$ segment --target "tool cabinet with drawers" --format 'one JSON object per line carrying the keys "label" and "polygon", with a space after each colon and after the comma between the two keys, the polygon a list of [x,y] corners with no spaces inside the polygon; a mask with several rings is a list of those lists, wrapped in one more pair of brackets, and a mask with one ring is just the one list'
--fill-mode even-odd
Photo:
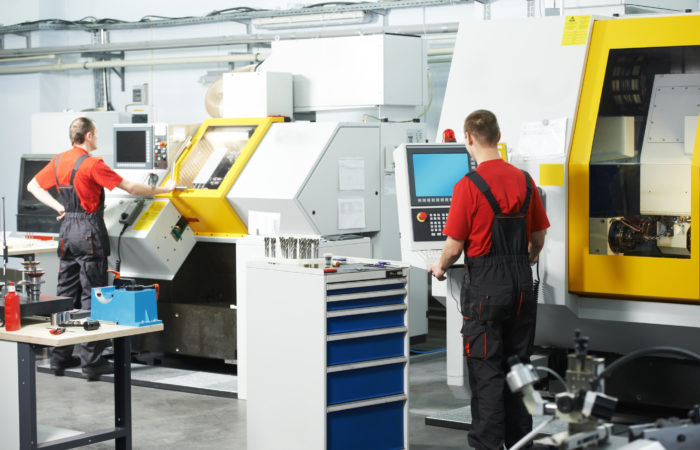
{"label": "tool cabinet with drawers", "polygon": [[248,265],[248,362],[247,442],[250,449],[398,449],[407,448],[408,374],[409,339],[408,332],[407,267],[381,264],[373,260],[350,260],[332,273],[325,273],[323,269],[255,261]]}

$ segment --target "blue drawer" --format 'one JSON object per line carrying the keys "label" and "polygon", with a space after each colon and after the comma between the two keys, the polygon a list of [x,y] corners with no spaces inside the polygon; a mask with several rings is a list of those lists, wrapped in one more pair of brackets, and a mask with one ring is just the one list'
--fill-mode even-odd
{"label": "blue drawer", "polygon": [[327,403],[330,405],[379,397],[404,393],[404,363],[379,366],[331,373],[327,374]]}
{"label": "blue drawer", "polygon": [[402,449],[406,447],[404,443],[403,401],[329,413],[327,417],[327,450],[379,450]]}
{"label": "blue drawer", "polygon": [[[327,310],[329,311],[376,306],[395,304],[400,304],[404,302],[405,296],[404,294],[399,294],[395,295],[370,298],[364,298],[352,300],[333,301],[327,301]],[[327,299],[332,300],[332,296]]]}
{"label": "blue drawer", "polygon": [[327,365],[335,365],[377,359],[399,356],[404,356],[404,332],[390,334],[332,341],[327,343]]}
{"label": "blue drawer", "polygon": [[333,286],[331,284],[327,285],[327,296],[355,293],[370,292],[397,289],[401,289],[405,287],[405,283],[400,283],[382,285],[368,286],[351,288],[333,289]]}
{"label": "blue drawer", "polygon": [[334,334],[380,328],[396,327],[404,325],[404,310],[389,311],[336,317],[327,318],[327,334]]}

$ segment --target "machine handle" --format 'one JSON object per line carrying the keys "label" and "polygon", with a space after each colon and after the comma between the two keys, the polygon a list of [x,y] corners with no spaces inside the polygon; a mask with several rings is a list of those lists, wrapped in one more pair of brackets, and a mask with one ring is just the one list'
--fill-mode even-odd
{"label": "machine handle", "polygon": [[116,271],[112,270],[107,270],[108,273],[111,273],[115,275],[115,279],[119,279],[120,277],[120,273]]}

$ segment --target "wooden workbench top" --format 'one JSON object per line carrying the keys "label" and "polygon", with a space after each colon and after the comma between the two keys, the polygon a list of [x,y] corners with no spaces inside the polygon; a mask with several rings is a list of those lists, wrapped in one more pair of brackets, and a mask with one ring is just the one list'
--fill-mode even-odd
{"label": "wooden workbench top", "polygon": [[52,240],[48,241],[11,237],[7,237],[8,251],[8,256],[14,256],[30,254],[37,254],[51,252],[55,252],[57,248],[58,244],[57,242]]}
{"label": "wooden workbench top", "polygon": [[43,321],[35,319],[23,319],[21,329],[9,333],[4,327],[0,327],[0,340],[11,341],[50,346],[64,346],[100,340],[116,338],[161,331],[164,329],[163,324],[151,325],[140,327],[125,326],[107,322],[100,322],[100,328],[92,331],[87,331],[80,327],[66,327],[66,331],[60,335],[53,335],[48,332],[53,328],[49,321]]}

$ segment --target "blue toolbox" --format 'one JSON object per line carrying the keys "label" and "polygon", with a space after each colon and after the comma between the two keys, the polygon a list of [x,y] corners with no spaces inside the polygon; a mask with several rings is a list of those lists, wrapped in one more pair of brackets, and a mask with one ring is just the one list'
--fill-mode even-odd
{"label": "blue toolbox", "polygon": [[144,286],[138,285],[110,286],[92,289],[91,314],[90,319],[115,322],[121,325],[136,326],[146,326],[163,323],[157,317],[157,285]]}

